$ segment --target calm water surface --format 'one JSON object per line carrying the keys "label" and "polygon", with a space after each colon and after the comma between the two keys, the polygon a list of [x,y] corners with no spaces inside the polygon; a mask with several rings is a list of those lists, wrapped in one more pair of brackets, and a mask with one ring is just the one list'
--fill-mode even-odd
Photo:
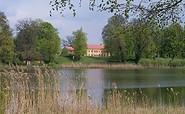
{"label": "calm water surface", "polygon": [[[149,97],[157,101],[160,101],[156,99],[162,98],[164,102],[168,102],[169,97],[172,97],[177,99],[179,104],[180,104],[184,105],[185,93],[185,70],[183,69],[172,69],[167,69],[115,69],[63,69],[59,71],[63,73],[62,77],[67,78],[65,79],[70,78],[70,82],[79,87],[83,84],[85,88],[88,95],[92,96],[93,99],[95,103],[103,104],[104,100],[104,99],[109,91],[110,91],[115,87],[121,91],[137,92],[141,91]],[[61,83],[61,87],[65,87],[69,82],[62,79]]]}

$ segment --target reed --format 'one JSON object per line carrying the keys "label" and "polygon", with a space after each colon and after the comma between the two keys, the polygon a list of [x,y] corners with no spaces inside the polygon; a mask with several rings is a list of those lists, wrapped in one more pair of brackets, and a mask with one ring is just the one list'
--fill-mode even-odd
{"label": "reed", "polygon": [[102,63],[88,64],[74,63],[70,63],[72,64],[63,64],[58,66],[58,67],[63,68],[97,68],[112,69],[131,69],[136,68],[134,69],[143,68],[141,65],[134,64],[128,63],[130,64],[116,63]]}
{"label": "reed", "polygon": [[[12,66],[9,71],[4,69],[0,74],[1,80],[0,87],[1,85],[0,96],[1,100],[0,101],[0,110],[2,114],[46,114],[144,114],[185,114],[185,109],[183,106],[173,105],[163,106],[165,105],[154,105],[151,103],[151,99],[146,96],[142,91],[134,92],[121,92],[117,89],[116,84],[113,84],[114,89],[108,92],[106,96],[106,101],[102,107],[94,103],[93,102],[91,96],[88,95],[85,89],[84,82],[75,84],[72,79],[63,77],[63,75],[53,69],[44,68],[36,67],[32,68],[30,73],[30,69],[23,68],[19,66]],[[65,80],[65,86],[61,87],[60,83],[62,83],[61,80]],[[81,81],[80,76],[75,81],[80,82]],[[169,89],[170,92],[174,92],[176,94],[172,89]],[[139,93],[141,96],[138,101],[138,97]]]}

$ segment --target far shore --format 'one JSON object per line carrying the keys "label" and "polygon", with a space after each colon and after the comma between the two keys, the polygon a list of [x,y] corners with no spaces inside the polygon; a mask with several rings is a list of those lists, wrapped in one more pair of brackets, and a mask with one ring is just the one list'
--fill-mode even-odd
{"label": "far shore", "polygon": [[64,68],[108,68],[113,69],[111,68],[118,69],[139,69],[137,68],[141,69],[139,68],[145,68],[143,66],[135,64],[129,64],[131,63],[127,64],[114,64],[116,63],[112,64],[110,63],[98,64],[94,63],[96,64],[86,64],[76,63],[73,63],[69,64],[65,64],[59,65],[59,67]]}
{"label": "far shore", "polygon": [[148,66],[144,66],[140,64],[127,63],[125,64],[121,63],[115,64],[117,63],[110,63],[96,64],[98,63],[93,64],[89,64],[75,63],[70,63],[66,64],[62,64],[55,66],[58,68],[94,68],[109,69],[137,69],[152,68],[185,68],[185,67],[178,67],[166,66],[160,65],[162,66],[156,66],[152,65]]}

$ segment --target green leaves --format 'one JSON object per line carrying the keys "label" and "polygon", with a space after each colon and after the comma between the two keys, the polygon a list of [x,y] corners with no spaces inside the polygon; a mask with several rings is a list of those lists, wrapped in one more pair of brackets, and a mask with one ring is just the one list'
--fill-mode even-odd
{"label": "green leaves", "polygon": [[[171,22],[179,21],[184,21],[183,18],[180,18],[184,15],[185,7],[184,8],[185,1],[183,0],[136,0],[124,0],[120,1],[116,0],[103,0],[99,1],[95,0],[88,0],[89,4],[85,4],[89,6],[89,10],[94,11],[94,9],[98,9],[95,11],[108,12],[112,13],[115,15],[122,15],[126,18],[132,17],[133,16],[138,19],[144,19],[148,22],[154,22],[159,25],[164,26],[168,25]],[[81,7],[83,1],[81,0],[79,2],[79,6],[73,2],[71,1],[73,0],[50,0],[51,9],[50,14],[51,15],[53,10],[56,10],[60,12],[60,14],[64,14],[62,13],[69,9],[72,13],[74,17],[77,14],[76,9],[77,7]]]}
{"label": "green leaves", "polygon": [[[87,41],[86,36],[86,32],[85,34],[82,30],[82,28],[78,30],[73,32],[74,38],[75,38],[73,43],[74,53],[77,57],[78,55],[78,57],[86,55],[87,51],[87,44],[86,39]],[[81,58],[77,58],[79,59]]]}
{"label": "green leaves", "polygon": [[14,54],[14,48],[13,37],[11,33],[10,28],[7,22],[8,22],[6,17],[4,13],[0,11],[0,55],[1,59],[0,57],[1,62],[8,63],[9,63],[13,62]]}
{"label": "green leaves", "polygon": [[172,24],[164,29],[163,34],[162,44],[161,46],[163,49],[164,56],[165,56],[169,57],[173,59],[175,57],[180,55],[183,50],[184,52],[183,48],[184,40],[183,36],[184,32],[183,34],[183,29],[180,24],[176,23],[172,23]]}
{"label": "green leaves", "polygon": [[40,31],[38,35],[37,47],[38,51],[41,55],[42,59],[43,60],[47,63],[48,63],[54,60],[57,55],[58,53],[59,55],[60,49],[60,39],[56,30],[50,23],[46,22],[42,22],[41,24],[40,22]]}
{"label": "green leaves", "polygon": [[[127,35],[125,30],[126,26],[126,22],[125,18],[122,17],[124,16],[114,16],[112,17],[108,20],[108,24],[103,28],[103,30],[102,34],[106,52],[110,53],[112,58],[116,60],[117,61],[121,62],[125,62],[128,56],[126,55],[130,55],[127,53],[131,53],[128,51],[130,51],[127,47],[127,43],[132,43],[128,41],[131,41],[126,37]],[[127,41],[129,42],[126,42]]]}
{"label": "green leaves", "polygon": [[16,48],[16,50],[19,54],[20,52],[21,59],[27,61],[33,61],[37,60],[41,61],[42,60],[47,63],[48,63],[54,60],[57,55],[60,51],[60,39],[56,30],[51,24],[47,22],[43,22],[42,20],[29,20],[25,19],[27,20],[22,20],[17,24],[17,28],[19,32],[18,31],[17,36],[15,40]]}
{"label": "green leaves", "polygon": [[[60,14],[64,14],[62,13],[66,10],[68,10],[72,11],[74,17],[75,15],[76,17],[76,13],[75,6],[72,2],[71,4],[71,0],[50,0],[51,9],[50,12],[50,16],[52,16],[52,12],[55,11],[55,10],[60,12]],[[78,6],[82,6],[81,5],[79,2],[80,5]]]}

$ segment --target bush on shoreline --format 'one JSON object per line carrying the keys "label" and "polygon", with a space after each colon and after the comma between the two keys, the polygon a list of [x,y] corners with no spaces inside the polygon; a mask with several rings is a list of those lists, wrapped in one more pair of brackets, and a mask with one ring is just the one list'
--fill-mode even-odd
{"label": "bush on shoreline", "polygon": [[158,68],[163,67],[185,67],[185,59],[173,59],[173,60],[169,58],[163,58],[149,59],[144,58],[140,60],[139,63],[141,65],[147,67],[160,67]]}

